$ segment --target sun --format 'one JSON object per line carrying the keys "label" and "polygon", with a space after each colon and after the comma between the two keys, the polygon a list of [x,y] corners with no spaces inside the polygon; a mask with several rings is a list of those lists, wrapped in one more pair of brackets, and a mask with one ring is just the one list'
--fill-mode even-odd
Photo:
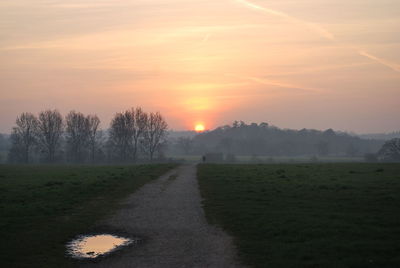
{"label": "sun", "polygon": [[195,125],[195,131],[198,132],[202,132],[206,129],[205,128],[204,124],[199,123]]}

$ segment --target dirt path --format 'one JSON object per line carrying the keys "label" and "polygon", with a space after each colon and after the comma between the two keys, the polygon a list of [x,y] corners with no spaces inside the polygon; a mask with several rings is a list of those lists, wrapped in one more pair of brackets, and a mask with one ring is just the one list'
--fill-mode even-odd
{"label": "dirt path", "polygon": [[230,237],[218,228],[208,225],[201,206],[201,200],[196,177],[196,165],[185,165],[167,173],[156,181],[146,185],[127,199],[122,209],[114,216],[103,223],[111,229],[117,229],[145,239],[143,244],[128,249],[93,264],[81,265],[85,267],[206,267],[241,267],[236,260],[234,248]]}

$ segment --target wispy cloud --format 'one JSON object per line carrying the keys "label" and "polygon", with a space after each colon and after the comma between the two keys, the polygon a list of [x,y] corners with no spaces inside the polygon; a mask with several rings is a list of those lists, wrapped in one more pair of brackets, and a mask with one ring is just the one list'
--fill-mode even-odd
{"label": "wispy cloud", "polygon": [[249,76],[247,77],[243,77],[243,78],[248,80],[253,81],[260,84],[267,85],[275,86],[283,88],[296,89],[300,89],[305,91],[314,92],[319,92],[320,90],[313,88],[312,88],[305,86],[288,83],[274,80],[263,78]]}
{"label": "wispy cloud", "polygon": [[331,40],[335,40],[335,36],[330,32],[324,28],[316,24],[305,21],[292,16],[286,13],[275,10],[261,6],[258,5],[254,3],[244,0],[235,0],[238,2],[250,8],[267,13],[271,15],[277,16],[288,20],[293,22],[294,23],[301,24],[311,29],[317,33],[322,37]]}
{"label": "wispy cloud", "polygon": [[386,60],[379,58],[365,51],[361,50],[359,50],[358,53],[363,56],[368,58],[383,65],[388,67],[394,71],[399,72],[400,72],[400,65],[395,63],[390,62]]}
{"label": "wispy cloud", "polygon": [[319,89],[309,87],[301,85],[289,83],[263,77],[249,76],[245,76],[233,74],[224,74],[227,76],[235,77],[240,79],[259,84],[264,85],[272,86],[281,88],[292,89],[298,89],[309,92],[321,92],[321,90]]}
{"label": "wispy cloud", "polygon": [[350,69],[348,68],[367,66],[373,64],[372,62],[358,62],[360,63],[340,64],[333,64],[316,66],[310,67],[306,67],[299,69],[297,68],[291,71],[280,71],[282,72],[277,71],[268,73],[268,76],[273,76],[271,77],[280,76],[286,76],[293,75],[308,74],[312,73],[313,74],[329,71],[337,70],[342,69]]}
{"label": "wispy cloud", "polygon": [[[245,0],[237,0],[235,1],[249,8],[286,19],[296,24],[300,24],[309,28],[322,37],[329,40],[339,42],[335,35],[323,27],[317,24],[306,21],[292,16],[286,13],[255,4],[255,3]],[[376,62],[387,67],[396,72],[400,72],[400,64],[392,63],[375,55],[349,45],[346,47],[355,49],[358,54]]]}
{"label": "wispy cloud", "polygon": [[92,50],[116,48],[133,47],[139,45],[149,45],[170,42],[176,42],[176,38],[181,38],[203,36],[201,43],[206,43],[213,35],[221,32],[225,32],[259,28],[266,27],[262,24],[247,24],[239,25],[235,24],[231,25],[227,24],[225,25],[199,26],[168,28],[170,27],[155,27],[148,30],[144,30],[139,28],[133,30],[124,28],[103,31],[83,34],[78,34],[71,36],[59,37],[45,41],[41,41],[7,46],[0,46],[0,50],[13,50],[36,49],[66,49],[73,50],[90,48]]}
{"label": "wispy cloud", "polygon": [[111,3],[57,3],[49,4],[50,7],[66,9],[84,9],[99,8],[114,7],[118,5],[119,4],[115,3],[109,2]]}

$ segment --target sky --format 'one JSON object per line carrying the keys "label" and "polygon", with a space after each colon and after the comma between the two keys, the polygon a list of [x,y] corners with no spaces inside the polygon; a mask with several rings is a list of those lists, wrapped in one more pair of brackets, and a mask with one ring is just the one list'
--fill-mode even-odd
{"label": "sky", "polygon": [[10,132],[17,116],[23,112],[37,113],[45,109],[57,109],[64,114],[73,109],[88,114],[97,114],[102,120],[102,127],[106,129],[114,113],[140,105],[147,111],[160,111],[165,117],[171,129],[179,130],[192,129],[198,123],[203,123],[208,130],[238,120],[249,122],[265,122],[283,128],[333,129],[361,133],[400,131],[400,0],[140,0],[1,0],[0,5],[0,132]]}

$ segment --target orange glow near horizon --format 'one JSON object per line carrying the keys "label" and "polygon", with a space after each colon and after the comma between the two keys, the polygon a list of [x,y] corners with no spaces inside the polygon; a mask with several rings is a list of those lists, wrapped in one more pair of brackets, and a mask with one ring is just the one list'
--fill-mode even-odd
{"label": "orange glow near horizon", "polygon": [[400,96],[400,42],[394,42],[393,36],[400,36],[400,16],[392,10],[400,10],[400,1],[369,1],[361,10],[349,0],[332,0],[333,6],[319,0],[292,1],[231,0],[225,1],[145,0],[128,1],[102,0],[63,0],[43,1],[19,0],[15,1],[0,1],[0,13],[8,23],[0,25],[3,38],[0,42],[0,133],[11,133],[16,117],[23,111],[37,113],[48,108],[58,108],[63,115],[73,110],[88,114],[97,114],[102,121],[102,128],[107,129],[112,118],[116,112],[140,106],[147,112],[159,111],[166,119],[170,129],[208,131],[241,119],[246,122],[267,122],[283,128],[333,129],[365,133],[400,130],[398,100]]}
{"label": "orange glow near horizon", "polygon": [[197,123],[195,126],[195,131],[198,132],[202,132],[206,129],[205,128],[204,124],[200,123]]}

